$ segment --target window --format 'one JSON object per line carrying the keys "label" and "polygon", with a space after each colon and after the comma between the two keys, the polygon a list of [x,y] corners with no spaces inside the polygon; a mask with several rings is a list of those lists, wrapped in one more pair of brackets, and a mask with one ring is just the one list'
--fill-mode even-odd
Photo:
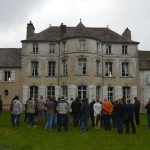
{"label": "window", "polygon": [[87,86],[78,86],[78,96],[81,100],[82,99],[87,97]]}
{"label": "window", "polygon": [[38,53],[38,44],[33,44],[33,53]]}
{"label": "window", "polygon": [[4,71],[4,81],[10,81],[11,77],[11,72],[9,71]]}
{"label": "window", "polygon": [[86,41],[84,40],[80,40],[79,42],[80,50],[85,50],[86,45]]}
{"label": "window", "polygon": [[123,93],[123,99],[127,101],[128,100],[130,100],[130,87],[126,86],[125,85],[122,89]]}
{"label": "window", "polygon": [[105,62],[105,76],[110,77],[112,76],[112,62]]}
{"label": "window", "polygon": [[127,51],[128,49],[127,45],[123,45],[122,48],[122,54],[127,54],[129,52]]}
{"label": "window", "polygon": [[106,45],[106,54],[111,54],[111,45]]}
{"label": "window", "polygon": [[55,44],[51,44],[50,43],[49,48],[50,46],[49,53],[55,53]]}
{"label": "window", "polygon": [[48,64],[48,76],[55,76],[56,62],[54,61],[49,61]]}
{"label": "window", "polygon": [[100,99],[100,86],[96,86],[96,98]]}
{"label": "window", "polygon": [[100,61],[98,60],[96,60],[96,75],[100,75]]}
{"label": "window", "polygon": [[122,62],[122,76],[124,77],[128,77],[129,75],[129,63],[127,62]]}
{"label": "window", "polygon": [[66,49],[66,45],[67,41],[63,41],[62,44],[62,51],[64,51],[65,53]]}
{"label": "window", "polygon": [[111,100],[109,101],[114,100],[114,88],[112,87],[108,87],[108,100]]}
{"label": "window", "polygon": [[47,89],[47,97],[54,97],[55,95],[55,86],[48,86]]}
{"label": "window", "polygon": [[38,86],[30,86],[30,97],[36,99],[38,98]]}
{"label": "window", "polygon": [[64,60],[63,63],[63,75],[68,75],[68,67],[67,60]]}
{"label": "window", "polygon": [[87,69],[86,58],[79,58],[78,60],[78,64],[79,74],[81,75],[85,75],[87,73]]}
{"label": "window", "polygon": [[68,87],[66,86],[62,86],[62,94],[64,97],[68,97]]}
{"label": "window", "polygon": [[31,64],[31,75],[34,76],[38,76],[38,61],[32,61]]}
{"label": "window", "polygon": [[99,42],[96,42],[96,52],[99,52],[99,44],[100,46]]}

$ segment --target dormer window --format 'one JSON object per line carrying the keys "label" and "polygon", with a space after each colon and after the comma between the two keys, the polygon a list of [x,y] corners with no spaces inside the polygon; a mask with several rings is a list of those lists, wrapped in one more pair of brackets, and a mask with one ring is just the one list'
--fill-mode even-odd
{"label": "dormer window", "polygon": [[111,54],[111,45],[106,45],[106,54]]}
{"label": "dormer window", "polygon": [[122,54],[127,54],[128,52],[128,46],[127,45],[123,45],[122,48]]}
{"label": "dormer window", "polygon": [[50,43],[49,48],[50,46],[49,53],[55,53],[55,44],[51,44]]}
{"label": "dormer window", "polygon": [[79,46],[80,50],[85,50],[86,48],[86,40],[79,40]]}
{"label": "dormer window", "polygon": [[38,44],[33,44],[33,53],[38,53]]}

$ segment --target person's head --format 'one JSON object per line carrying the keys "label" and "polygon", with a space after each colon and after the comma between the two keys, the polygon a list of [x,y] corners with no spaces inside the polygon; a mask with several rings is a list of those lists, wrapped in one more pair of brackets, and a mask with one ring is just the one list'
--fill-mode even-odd
{"label": "person's head", "polygon": [[137,101],[138,100],[137,97],[134,97],[134,100]]}
{"label": "person's head", "polygon": [[97,97],[96,102],[98,102],[99,104],[100,101]]}
{"label": "person's head", "polygon": [[127,103],[130,104],[132,102],[129,100],[127,100]]}
{"label": "person's head", "polygon": [[13,98],[18,100],[19,98],[19,96],[18,95],[14,95],[16,96]]}
{"label": "person's head", "polygon": [[70,99],[72,102],[74,100],[72,96]]}

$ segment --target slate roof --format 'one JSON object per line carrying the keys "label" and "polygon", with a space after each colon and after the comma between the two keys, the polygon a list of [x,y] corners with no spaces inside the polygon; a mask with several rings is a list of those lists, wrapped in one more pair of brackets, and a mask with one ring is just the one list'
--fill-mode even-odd
{"label": "slate roof", "polygon": [[150,51],[139,51],[138,55],[139,53],[139,69],[142,70],[150,70]]}
{"label": "slate roof", "polygon": [[21,48],[0,48],[0,68],[21,68]]}
{"label": "slate roof", "polygon": [[27,40],[23,40],[22,42],[31,42],[37,41],[41,42],[54,41],[59,41],[64,39],[75,38],[92,38],[98,40],[102,42],[118,43],[126,43],[139,44],[139,42],[136,42],[129,39],[115,32],[108,28],[98,28],[86,27],[82,24],[81,20],[80,23],[75,27],[66,27],[66,30],[63,34],[61,31],[60,26],[51,26],[45,30],[39,33],[34,33],[34,35],[33,36],[28,38]]}

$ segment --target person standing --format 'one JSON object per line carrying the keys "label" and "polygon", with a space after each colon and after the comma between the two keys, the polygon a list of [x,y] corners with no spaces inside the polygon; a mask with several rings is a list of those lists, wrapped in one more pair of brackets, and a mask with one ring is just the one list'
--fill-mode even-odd
{"label": "person standing", "polygon": [[0,97],[0,116],[1,114],[3,109],[3,105],[1,97],[1,94]]}
{"label": "person standing", "polygon": [[95,125],[95,121],[94,120],[95,116],[94,118],[94,112],[93,107],[95,103],[95,102],[94,98],[90,104],[90,111],[91,109],[90,115],[93,128]]}
{"label": "person standing", "polygon": [[33,98],[29,98],[29,99],[26,104],[26,111],[28,119],[28,127],[32,126],[35,127],[36,127],[35,124],[35,100],[34,102]]}
{"label": "person standing", "polygon": [[62,123],[63,125],[63,126],[66,132],[67,130],[68,132],[68,114],[70,107],[69,109],[69,105],[65,99],[64,101],[64,97],[63,95],[59,101],[58,99],[57,108],[56,109],[58,114],[57,115],[57,119],[58,123],[57,121],[58,127],[58,131],[61,131]]}
{"label": "person standing", "polygon": [[99,100],[98,98],[96,102],[93,106],[94,114],[94,118],[95,124],[94,122],[95,126],[95,129],[100,129],[100,123],[101,115],[102,107],[99,101]]}
{"label": "person standing", "polygon": [[150,98],[149,100],[145,107],[147,115],[147,121],[148,127],[150,130]]}
{"label": "person standing", "polygon": [[134,108],[135,114],[136,125],[139,125],[140,123],[139,115],[140,109],[140,101],[136,98],[138,97],[134,97],[134,102],[135,100],[134,104]]}
{"label": "person standing", "polygon": [[46,111],[47,115],[47,120],[45,125],[45,129],[51,129],[54,121],[55,114],[56,106],[52,98],[49,98],[47,101],[46,105],[47,113]]}
{"label": "person standing", "polygon": [[81,130],[85,132],[87,132],[89,129],[89,121],[91,109],[89,102],[88,104],[88,99],[86,98],[84,99],[83,100],[83,101],[81,105]]}
{"label": "person standing", "polygon": [[44,123],[45,113],[45,106],[46,102],[44,101],[43,96],[40,96],[40,100],[39,98],[37,105],[38,113],[38,124],[41,125]]}
{"label": "person standing", "polygon": [[130,123],[132,128],[132,133],[136,133],[134,121],[133,117],[134,119],[134,104],[131,104],[130,100],[127,100],[127,104],[125,106],[125,112],[127,116],[126,121],[126,133],[129,133],[130,129],[129,130],[130,127]]}
{"label": "person standing", "polygon": [[22,105],[19,99],[19,96],[16,95],[14,98],[12,105],[13,109],[12,107],[12,126],[15,127],[15,125],[18,127],[20,123],[20,115],[22,112]]}

